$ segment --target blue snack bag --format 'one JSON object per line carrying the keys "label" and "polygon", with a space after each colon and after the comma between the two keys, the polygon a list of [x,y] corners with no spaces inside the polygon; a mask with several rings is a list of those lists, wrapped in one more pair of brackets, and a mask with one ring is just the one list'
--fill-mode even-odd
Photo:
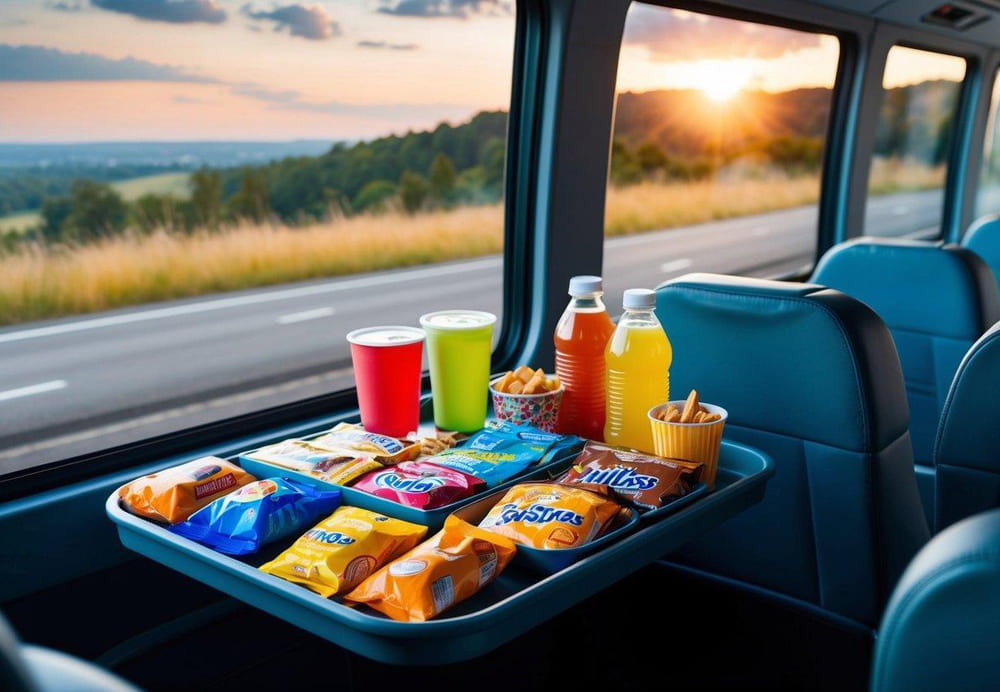
{"label": "blue snack bag", "polygon": [[341,492],[337,489],[322,489],[295,480],[275,477],[250,483],[225,496],[218,499],[193,514],[185,521],[170,527],[170,531],[224,553],[232,555],[247,555],[255,552],[265,545],[291,535],[299,534],[333,511],[340,503]]}
{"label": "blue snack bag", "polygon": [[488,487],[493,487],[519,474],[540,461],[552,449],[572,446],[581,443],[580,439],[570,435],[562,435],[546,432],[532,426],[494,420],[488,421],[485,428],[472,435],[457,447],[444,451],[426,460],[439,465],[449,467],[477,477],[486,482]]}

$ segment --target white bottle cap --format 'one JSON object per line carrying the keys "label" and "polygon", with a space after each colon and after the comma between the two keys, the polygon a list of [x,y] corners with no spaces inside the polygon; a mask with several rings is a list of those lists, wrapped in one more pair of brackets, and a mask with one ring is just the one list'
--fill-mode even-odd
{"label": "white bottle cap", "polygon": [[603,282],[601,277],[590,275],[581,275],[570,278],[568,294],[575,297],[579,296],[588,295],[603,291]]}
{"label": "white bottle cap", "polygon": [[649,289],[629,289],[624,292],[623,303],[624,309],[637,309],[644,310],[655,309],[656,305],[656,295],[654,291]]}

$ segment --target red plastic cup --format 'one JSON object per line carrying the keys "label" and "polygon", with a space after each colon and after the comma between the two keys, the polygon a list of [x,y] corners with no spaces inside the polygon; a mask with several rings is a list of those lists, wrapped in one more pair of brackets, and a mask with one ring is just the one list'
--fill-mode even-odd
{"label": "red plastic cup", "polygon": [[366,431],[402,438],[417,430],[419,423],[419,406],[421,382],[422,347],[425,334],[421,329],[404,326],[382,326],[354,330],[346,336],[350,344],[362,422]]}

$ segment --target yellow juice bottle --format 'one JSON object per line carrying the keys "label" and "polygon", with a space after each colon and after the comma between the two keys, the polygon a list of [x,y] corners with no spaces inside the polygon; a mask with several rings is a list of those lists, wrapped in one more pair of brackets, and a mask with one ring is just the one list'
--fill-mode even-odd
{"label": "yellow juice bottle", "polygon": [[629,447],[650,453],[654,452],[652,434],[647,412],[652,408],[669,400],[669,369],[672,359],[672,349],[666,334],[655,314],[655,292],[645,289],[626,290],[623,304],[625,311],[608,343],[605,353],[606,375],[606,418],[604,436],[607,443]]}

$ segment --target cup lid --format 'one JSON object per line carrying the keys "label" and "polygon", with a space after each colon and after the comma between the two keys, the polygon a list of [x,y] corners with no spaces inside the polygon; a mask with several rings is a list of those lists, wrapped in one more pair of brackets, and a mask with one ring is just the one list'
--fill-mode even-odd
{"label": "cup lid", "polygon": [[426,314],[420,317],[420,324],[425,328],[431,328],[441,330],[464,330],[480,328],[494,324],[498,320],[496,316],[489,312],[472,310],[445,310]]}
{"label": "cup lid", "polygon": [[425,333],[422,329],[406,326],[396,326],[380,326],[357,329],[347,334],[347,340],[351,343],[366,346],[399,346],[424,341]]}

